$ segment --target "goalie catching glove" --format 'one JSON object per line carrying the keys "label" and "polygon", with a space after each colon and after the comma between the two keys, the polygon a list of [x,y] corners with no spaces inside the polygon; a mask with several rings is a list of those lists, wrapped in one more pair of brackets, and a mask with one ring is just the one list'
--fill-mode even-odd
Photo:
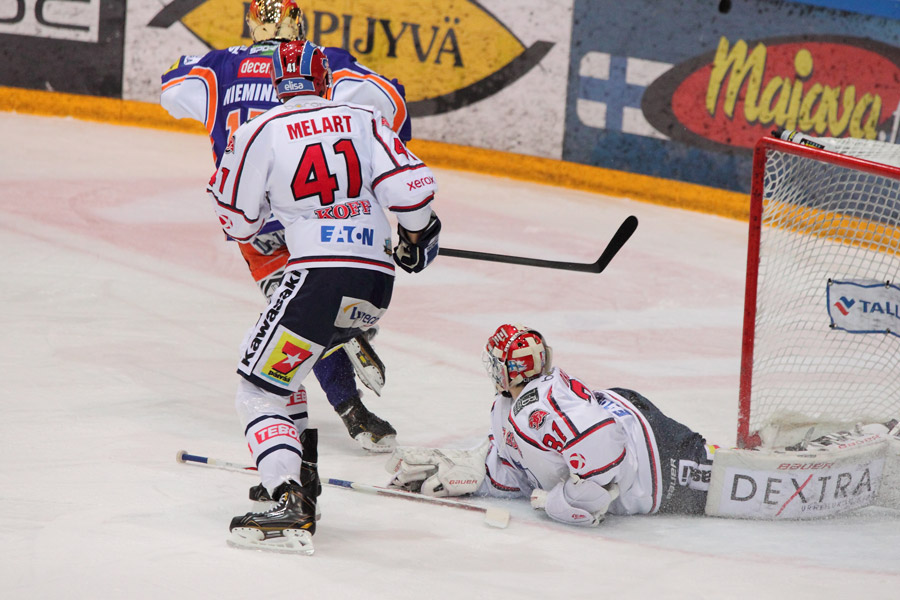
{"label": "goalie catching glove", "polygon": [[436,497],[459,496],[473,493],[477,491],[485,477],[485,459],[491,443],[487,441],[481,447],[471,450],[456,450],[409,447],[396,448],[384,467],[394,475],[388,486]]}
{"label": "goalie catching glove", "polygon": [[398,223],[398,233],[399,241],[393,252],[394,262],[407,273],[418,273],[425,269],[434,259],[438,254],[439,247],[438,240],[441,227],[441,222],[433,211],[428,225],[423,229],[417,232],[410,232]]}

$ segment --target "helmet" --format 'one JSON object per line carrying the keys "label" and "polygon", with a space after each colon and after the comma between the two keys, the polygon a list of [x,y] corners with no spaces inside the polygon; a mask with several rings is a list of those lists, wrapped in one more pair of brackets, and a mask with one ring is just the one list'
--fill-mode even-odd
{"label": "helmet", "polygon": [[302,39],[305,35],[302,12],[294,0],[251,0],[246,16],[246,21],[250,35],[254,42],[259,42],[272,39],[289,40]]}
{"label": "helmet", "polygon": [[550,371],[552,362],[552,350],[544,341],[543,337],[539,332],[520,325],[505,324],[500,326],[488,340],[483,355],[485,367],[498,392],[508,395],[512,386],[524,384]]}
{"label": "helmet", "polygon": [[316,95],[324,97],[332,81],[332,77],[327,58],[321,48],[306,40],[296,40],[279,44],[272,56],[273,65],[270,74],[279,99],[283,101],[291,97],[299,95]]}

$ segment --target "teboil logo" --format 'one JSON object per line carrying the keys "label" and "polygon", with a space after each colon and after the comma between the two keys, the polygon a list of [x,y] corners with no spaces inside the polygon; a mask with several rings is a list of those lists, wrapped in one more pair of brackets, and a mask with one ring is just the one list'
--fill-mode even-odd
{"label": "teboil logo", "polygon": [[298,439],[298,434],[297,430],[293,425],[283,424],[275,424],[263,428],[255,432],[254,437],[259,445],[276,437],[286,436],[294,439]]}
{"label": "teboil logo", "polygon": [[774,38],[752,41],[722,37],[715,50],[675,66],[647,88],[642,99],[642,113],[654,127],[677,140],[714,150],[735,147],[749,149],[776,127],[800,131],[813,136],[879,139],[895,143],[900,119],[900,88],[895,83],[900,77],[900,49],[871,39],[824,35]]}
{"label": "teboil logo", "polygon": [[[424,116],[448,112],[487,98],[514,82],[535,67],[554,46],[552,42],[538,41],[527,47],[502,23],[473,0],[438,0],[426,3],[415,0],[396,0],[392,2],[360,2],[356,0],[310,0],[302,3],[308,38],[317,45],[345,48],[366,66],[381,74],[405,82],[416,83],[406,89],[410,116]],[[252,43],[245,23],[246,1],[224,0],[182,0],[169,3],[150,22],[148,26],[166,28],[179,21],[210,47],[219,49]]]}

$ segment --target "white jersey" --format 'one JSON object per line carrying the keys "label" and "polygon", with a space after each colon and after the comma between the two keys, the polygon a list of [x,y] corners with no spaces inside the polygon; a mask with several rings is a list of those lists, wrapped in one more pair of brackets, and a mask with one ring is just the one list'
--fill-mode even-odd
{"label": "white jersey", "polygon": [[394,211],[401,226],[413,232],[427,227],[436,188],[431,170],[407,149],[379,113],[370,107],[334,102],[314,96],[297,96],[242,125],[236,132],[221,161],[220,167],[207,189],[215,201],[215,208],[225,233],[241,242],[251,241],[271,215],[284,225],[286,242],[291,255],[286,270],[325,267],[351,267],[372,269],[393,275],[392,228],[383,209]]}
{"label": "white jersey", "polygon": [[[579,380],[570,377],[559,368],[554,368],[551,373],[528,383],[516,400],[498,395],[493,406],[491,420],[492,445],[486,459],[487,475],[478,493],[495,496],[529,496],[534,488],[550,490],[563,485],[569,502],[592,513],[591,494],[582,492],[586,483],[601,486],[617,483],[620,494],[609,506],[610,514],[649,514],[658,510],[662,495],[659,456],[654,435],[644,416],[627,400],[612,391],[593,392]],[[552,511],[551,501],[563,495],[550,493],[546,512]],[[577,493],[571,486],[582,486]]]}

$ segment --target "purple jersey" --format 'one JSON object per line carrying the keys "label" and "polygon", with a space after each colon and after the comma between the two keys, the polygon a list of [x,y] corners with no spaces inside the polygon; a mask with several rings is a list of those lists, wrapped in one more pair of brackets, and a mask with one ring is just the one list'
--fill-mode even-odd
{"label": "purple jersey", "polygon": [[[176,118],[192,118],[204,124],[211,139],[215,162],[218,167],[230,138],[240,125],[280,103],[273,88],[269,74],[272,54],[279,42],[265,41],[249,46],[236,46],[221,50],[213,50],[203,56],[182,56],[162,76],[161,105]],[[328,99],[376,107],[404,143],[410,139],[411,130],[403,86],[396,79],[389,80],[359,64],[351,54],[340,48],[323,48],[333,72],[334,82],[329,92]]]}

